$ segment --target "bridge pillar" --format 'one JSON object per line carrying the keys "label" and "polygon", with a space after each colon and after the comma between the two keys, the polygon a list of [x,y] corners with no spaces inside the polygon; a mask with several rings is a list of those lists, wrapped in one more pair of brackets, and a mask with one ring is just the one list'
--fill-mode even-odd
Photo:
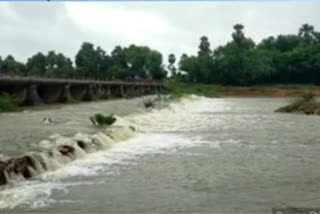
{"label": "bridge pillar", "polygon": [[28,85],[26,91],[26,98],[23,104],[26,105],[34,105],[42,103],[42,99],[41,101],[39,94],[38,93],[37,87],[39,87],[35,84],[30,84],[32,85]]}
{"label": "bridge pillar", "polygon": [[68,84],[61,86],[63,87],[61,93],[61,97],[60,95],[59,101],[65,103],[70,102],[72,99],[70,91],[70,85]]}
{"label": "bridge pillar", "polygon": [[93,91],[93,84],[92,86],[91,84],[87,86],[85,96],[84,94],[83,100],[86,101],[91,101],[95,99],[95,97]]}
{"label": "bridge pillar", "polygon": [[101,85],[96,85],[94,88],[94,94],[95,98],[100,99],[104,99],[108,98],[107,91],[105,87]]}
{"label": "bridge pillar", "polygon": [[121,97],[125,97],[126,93],[125,92],[124,85],[120,85],[119,88],[120,86],[119,91],[119,96]]}
{"label": "bridge pillar", "polygon": [[163,92],[163,90],[162,86],[159,85],[158,88],[158,92],[161,93]]}
{"label": "bridge pillar", "polygon": [[133,85],[132,88],[132,96],[135,97],[139,95],[138,88],[137,86]]}
{"label": "bridge pillar", "polygon": [[145,94],[149,95],[151,92],[151,87],[149,86],[145,86]]}
{"label": "bridge pillar", "polygon": [[112,93],[111,86],[105,86],[105,94],[107,99],[111,98],[112,97]]}
{"label": "bridge pillar", "polygon": [[156,86],[153,86],[155,93],[158,94],[160,93],[159,87],[155,85]]}
{"label": "bridge pillar", "polygon": [[126,88],[126,96],[129,97],[134,97],[134,86],[132,85],[127,85]]}
{"label": "bridge pillar", "polygon": [[141,95],[145,95],[145,91],[144,86],[137,86],[138,88],[138,94]]}

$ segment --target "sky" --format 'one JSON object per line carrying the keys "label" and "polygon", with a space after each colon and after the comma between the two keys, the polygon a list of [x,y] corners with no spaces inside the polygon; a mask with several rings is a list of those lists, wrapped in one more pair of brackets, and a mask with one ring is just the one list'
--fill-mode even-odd
{"label": "sky", "polygon": [[46,53],[51,50],[63,53],[73,60],[82,43],[86,41],[102,47],[109,54],[116,45],[126,46],[133,44],[146,46],[159,51],[164,55],[164,60],[167,61],[168,54],[173,53],[179,58],[182,53],[193,54],[197,52],[200,37],[204,35],[208,36],[212,48],[222,45],[231,40],[232,26],[238,22],[245,26],[245,34],[257,42],[271,35],[286,34],[295,34],[303,23],[308,23],[314,26],[316,30],[320,31],[320,1],[304,1],[243,1],[209,2],[205,1],[195,2],[108,2],[0,2],[0,56],[4,57],[11,53],[18,60],[25,62],[31,56],[40,51]]}

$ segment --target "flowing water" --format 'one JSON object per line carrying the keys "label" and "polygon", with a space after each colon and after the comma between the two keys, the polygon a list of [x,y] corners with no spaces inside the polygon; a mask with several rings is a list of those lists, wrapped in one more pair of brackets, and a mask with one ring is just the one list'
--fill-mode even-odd
{"label": "flowing water", "polygon": [[[143,110],[143,99],[124,100],[65,106],[60,109],[31,112],[6,114],[0,116],[0,131],[1,155],[18,154],[28,150],[39,149],[39,142],[53,134],[71,136],[78,132],[94,135],[98,130],[89,123],[88,118],[92,113],[104,110],[116,112],[119,116],[117,122],[119,126],[129,125],[135,127],[136,131],[131,138],[119,142],[106,149],[86,154],[51,171],[44,172],[29,180],[15,182],[0,189],[0,212],[53,212],[76,213],[82,212],[105,213],[143,212],[148,213],[171,212],[220,212],[231,213],[248,212],[263,213],[270,212],[272,207],[317,207],[320,203],[320,131],[320,121],[318,116],[309,116],[294,114],[275,113],[274,110],[288,103],[289,99],[275,98],[219,98],[213,99],[191,96],[161,109]],[[44,116],[52,117],[54,123],[45,125],[41,121]]]}

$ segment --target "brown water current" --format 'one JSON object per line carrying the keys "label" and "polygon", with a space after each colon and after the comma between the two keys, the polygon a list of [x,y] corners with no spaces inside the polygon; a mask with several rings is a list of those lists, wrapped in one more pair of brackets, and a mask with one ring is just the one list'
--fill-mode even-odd
{"label": "brown water current", "polygon": [[[0,131],[1,155],[5,156],[40,150],[46,144],[42,141],[53,136],[61,140],[76,136],[82,139],[89,138],[102,131],[92,126],[88,118],[95,112],[114,112],[118,117],[116,127],[135,127],[136,131],[130,137],[121,139],[121,136],[128,135],[125,131],[114,132],[112,139],[120,139],[114,144],[102,137],[100,141],[107,142],[108,148],[90,153],[85,153],[74,160],[52,170],[44,172],[31,179],[14,182],[0,190],[0,212],[23,212],[106,213],[158,213],[162,212],[197,213],[219,212],[226,213],[269,213],[273,207],[320,207],[320,171],[319,167],[320,157],[320,117],[297,114],[276,113],[274,110],[289,103],[289,98],[207,98],[190,96],[163,108],[146,110],[143,105],[144,98],[80,104],[64,106],[60,109],[5,114],[0,116]],[[52,117],[53,123],[45,124],[41,121],[45,117]]]}

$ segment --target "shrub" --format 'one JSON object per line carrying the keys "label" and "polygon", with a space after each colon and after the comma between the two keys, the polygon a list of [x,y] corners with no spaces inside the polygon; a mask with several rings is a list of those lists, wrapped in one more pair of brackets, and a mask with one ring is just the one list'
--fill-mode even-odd
{"label": "shrub", "polygon": [[113,115],[113,114],[106,115],[99,113],[95,114],[94,116],[90,117],[91,122],[95,125],[99,126],[103,126],[105,125],[109,126],[113,124],[116,120],[116,119]]}
{"label": "shrub", "polygon": [[152,100],[148,100],[144,102],[144,106],[147,108],[151,108],[154,107],[154,104]]}
{"label": "shrub", "polygon": [[296,100],[293,101],[293,104],[299,105],[300,104],[311,104],[316,102],[316,98],[314,93],[312,92],[305,92],[301,97]]}
{"label": "shrub", "polygon": [[304,93],[302,96],[302,101],[307,103],[311,103],[315,102],[315,94],[311,92],[306,92],[308,93]]}
{"label": "shrub", "polygon": [[0,94],[0,112],[7,112],[16,110],[17,106],[16,105],[12,99],[8,94],[4,93]]}

